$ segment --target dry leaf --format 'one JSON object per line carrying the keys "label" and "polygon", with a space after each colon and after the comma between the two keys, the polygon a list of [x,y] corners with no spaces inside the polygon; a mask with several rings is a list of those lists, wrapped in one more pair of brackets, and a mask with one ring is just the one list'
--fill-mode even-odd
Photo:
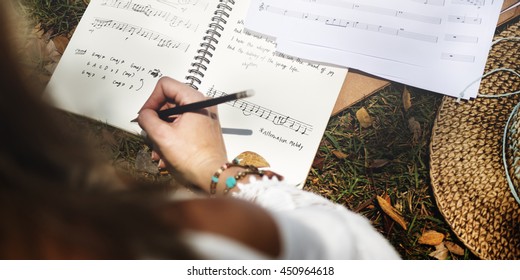
{"label": "dry leaf", "polygon": [[367,128],[373,125],[373,120],[371,116],[369,115],[367,110],[363,107],[356,112],[356,116],[362,128]]}
{"label": "dry leaf", "polygon": [[412,139],[413,142],[417,142],[420,139],[422,132],[421,126],[419,122],[414,119],[416,118],[412,117],[408,120],[408,125],[410,130],[413,134],[413,138]]}
{"label": "dry leaf", "polygon": [[56,47],[56,45],[53,40],[51,40],[47,43],[46,48],[46,53],[50,61],[57,63],[61,58],[62,54],[60,53]]}
{"label": "dry leaf", "polygon": [[258,168],[266,167],[270,167],[269,163],[261,156],[258,154],[254,152],[248,151],[242,153],[236,157],[242,165],[250,165],[254,166]]}
{"label": "dry leaf", "polygon": [[406,112],[407,111],[411,108],[412,105],[411,100],[411,94],[407,87],[405,85],[404,90],[402,96],[403,106]]}
{"label": "dry leaf", "polygon": [[340,159],[344,159],[347,158],[348,155],[342,152],[337,150],[333,150],[332,152],[336,158]]}
{"label": "dry leaf", "polygon": [[449,250],[444,246],[444,243],[441,243],[436,246],[435,245],[436,251],[433,252],[428,255],[431,257],[433,257],[439,260],[445,260],[447,259],[449,254]]}
{"label": "dry leaf", "polygon": [[379,196],[376,196],[377,200],[384,213],[385,213],[393,220],[400,225],[403,229],[407,230],[407,224],[403,217],[402,217],[392,205],[383,198]]}
{"label": "dry leaf", "polygon": [[52,40],[54,44],[57,51],[61,54],[63,54],[69,42],[69,40],[66,36],[62,35],[55,37]]}
{"label": "dry leaf", "polygon": [[453,242],[449,241],[445,241],[447,242],[444,242],[447,249],[452,253],[456,255],[463,256],[465,252],[465,250],[461,247]]}
{"label": "dry leaf", "polygon": [[324,166],[325,158],[323,157],[318,156],[313,160],[312,167],[319,170],[322,170]]}
{"label": "dry leaf", "polygon": [[445,235],[441,233],[437,232],[433,230],[428,230],[422,234],[418,241],[418,243],[428,245],[436,246],[440,244],[444,241]]}
{"label": "dry leaf", "polygon": [[386,159],[376,159],[374,160],[370,160],[369,159],[367,168],[374,169],[380,168],[386,166],[390,161]]}

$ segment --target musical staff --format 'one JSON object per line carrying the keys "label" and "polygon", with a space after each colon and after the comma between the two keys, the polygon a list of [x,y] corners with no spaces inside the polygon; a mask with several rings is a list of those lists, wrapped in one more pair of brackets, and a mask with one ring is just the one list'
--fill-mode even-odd
{"label": "musical staff", "polygon": [[431,43],[438,43],[438,36],[427,34],[408,31],[403,28],[395,28],[379,25],[344,19],[334,18],[318,15],[293,11],[261,3],[259,10],[284,16],[293,17],[323,23],[327,25],[345,28],[352,28],[375,32],[383,34],[397,36],[409,39],[418,40]]}
{"label": "musical staff", "polygon": [[448,21],[454,23],[476,24],[482,24],[482,18],[476,17],[459,16],[453,15],[449,15],[448,17]]}
{"label": "musical staff", "polygon": [[447,41],[465,43],[472,43],[477,44],[479,40],[479,38],[474,36],[459,35],[453,34],[446,34],[445,36],[445,40]]}
{"label": "musical staff", "polygon": [[484,0],[451,0],[452,5],[453,4],[466,5],[480,6],[484,6],[486,1]]}
{"label": "musical staff", "polygon": [[[244,100],[236,100],[226,103],[226,104],[235,108],[243,112],[241,113],[246,116],[255,116],[269,121],[278,126],[281,126],[294,131],[303,135],[308,135],[313,131],[313,126],[285,115],[276,112],[272,110],[266,108]],[[208,90],[207,95],[209,97],[219,97],[227,94],[226,93],[216,90],[212,87]]]}
{"label": "musical staff", "polygon": [[462,62],[471,63],[475,62],[475,56],[470,55],[466,55],[450,53],[442,53],[441,55],[441,59],[454,61],[458,62]]}
{"label": "musical staff", "polygon": [[135,3],[131,0],[106,0],[100,5],[123,10],[127,10],[133,12],[144,15],[151,18],[158,18],[163,20],[168,23],[169,26],[173,28],[182,28],[194,32],[198,29],[199,25],[197,24],[193,24],[189,18],[184,18],[173,12],[160,9],[154,7],[150,4],[146,5]]}
{"label": "musical staff", "polygon": [[433,17],[405,11],[379,7],[357,3],[341,1],[339,0],[300,0],[300,1],[332,6],[336,7],[340,7],[357,11],[371,13],[386,16],[397,17],[420,22],[431,24],[440,24],[442,19],[438,17]]}
{"label": "musical staff", "polygon": [[187,52],[190,45],[186,43],[179,42],[161,33],[138,26],[123,22],[108,19],[100,18],[95,18],[91,24],[93,28],[88,31],[93,32],[100,29],[106,28],[115,30],[121,32],[125,36],[126,36],[125,40],[135,36],[138,38],[146,39],[156,43],[157,47],[163,48],[174,49],[178,49]]}
{"label": "musical staff", "polygon": [[412,0],[410,1],[417,2],[423,4],[429,5],[440,6],[444,6],[445,4],[445,0]]}

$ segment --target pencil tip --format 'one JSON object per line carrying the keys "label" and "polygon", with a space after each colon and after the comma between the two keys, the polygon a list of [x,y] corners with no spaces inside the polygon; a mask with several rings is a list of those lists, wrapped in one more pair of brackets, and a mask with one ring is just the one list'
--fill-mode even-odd
{"label": "pencil tip", "polygon": [[130,121],[132,122],[137,122],[137,118],[136,118],[132,120]]}
{"label": "pencil tip", "polygon": [[249,97],[254,96],[254,91],[250,89],[248,90],[246,90],[239,92],[238,98],[245,98]]}

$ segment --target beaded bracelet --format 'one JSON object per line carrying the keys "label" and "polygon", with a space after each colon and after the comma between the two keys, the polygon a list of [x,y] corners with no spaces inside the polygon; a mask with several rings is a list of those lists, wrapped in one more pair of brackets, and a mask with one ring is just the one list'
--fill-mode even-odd
{"label": "beaded bracelet", "polygon": [[231,167],[239,167],[240,165],[234,160],[233,162],[229,163],[229,162],[222,165],[213,175],[211,179],[210,190],[210,194],[215,196],[217,184],[219,182],[219,178],[222,172],[228,168]]}
{"label": "beaded bracelet", "polygon": [[237,181],[248,175],[267,176],[270,180],[275,176],[279,181],[283,180],[283,176],[271,171],[260,170],[256,167],[252,165],[241,165],[240,160],[235,158],[232,162],[225,163],[214,173],[211,179],[210,188],[210,195],[213,196],[216,194],[216,190],[220,175],[227,169],[231,167],[240,167],[245,169],[241,171],[234,176],[230,176],[226,179],[225,186],[224,194],[226,194],[233,188],[237,186]]}
{"label": "beaded bracelet", "polygon": [[226,179],[226,187],[224,191],[224,195],[226,195],[229,191],[235,187],[236,187],[238,180],[239,180],[248,175],[256,175],[263,176],[264,172],[254,167],[254,169],[247,169],[243,171],[238,172],[235,176],[231,176]]}

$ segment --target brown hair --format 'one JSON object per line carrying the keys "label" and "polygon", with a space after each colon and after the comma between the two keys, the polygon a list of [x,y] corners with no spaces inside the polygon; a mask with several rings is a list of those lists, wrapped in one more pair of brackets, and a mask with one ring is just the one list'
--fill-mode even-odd
{"label": "brown hair", "polygon": [[140,188],[114,192],[113,187],[121,182],[103,173],[108,170],[87,141],[78,134],[70,132],[70,125],[58,111],[45,104],[37,93],[32,92],[21,74],[21,67],[17,61],[11,41],[7,8],[11,1],[0,1],[0,33],[4,39],[0,44],[0,128],[2,132],[0,139],[0,259],[81,259],[194,258],[178,238],[178,230],[175,223],[165,224],[156,216],[157,209],[167,202],[152,191],[142,192]]}

